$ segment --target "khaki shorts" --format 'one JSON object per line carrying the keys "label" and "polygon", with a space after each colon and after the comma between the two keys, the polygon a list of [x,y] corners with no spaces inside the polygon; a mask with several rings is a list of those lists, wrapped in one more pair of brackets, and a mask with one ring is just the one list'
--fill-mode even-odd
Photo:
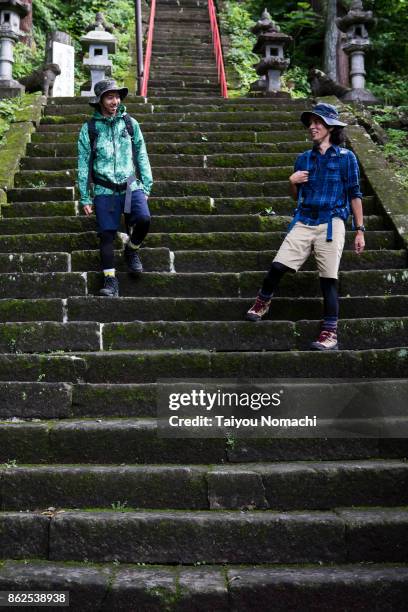
{"label": "khaki shorts", "polygon": [[345,223],[339,218],[333,218],[332,222],[333,230],[333,239],[330,243],[326,240],[327,234],[327,223],[320,224],[315,226],[306,225],[298,220],[283,242],[274,260],[296,271],[300,268],[310,255],[313,249],[320,277],[331,278],[338,278],[338,271],[344,246],[345,236]]}

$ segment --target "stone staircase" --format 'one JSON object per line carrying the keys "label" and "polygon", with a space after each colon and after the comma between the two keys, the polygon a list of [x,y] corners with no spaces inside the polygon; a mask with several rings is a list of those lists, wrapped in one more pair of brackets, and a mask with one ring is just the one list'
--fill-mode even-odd
{"label": "stone staircase", "polygon": [[407,253],[364,179],[367,249],[359,258],[352,252],[353,233],[348,231],[339,284],[341,299],[341,349],[335,355],[305,351],[317,331],[321,308],[318,280],[313,260],[294,278],[285,279],[269,320],[255,326],[242,318],[284,234],[293,205],[288,196],[287,179],[297,153],[308,147],[298,116],[308,101],[241,98],[226,100],[219,97],[205,2],[159,0],[148,100],[129,96],[127,108],[141,123],[156,180],[149,202],[154,218],[142,255],[146,271],[138,281],[127,276],[118,245],[117,259],[121,297],[113,300],[96,297],[101,281],[94,219],[79,215],[75,185],[77,132],[90,113],[85,99],[51,99],[20,168],[0,225],[0,352],[0,590],[69,590],[72,610],[279,610],[388,611],[405,611],[408,594],[408,462],[408,445],[404,439],[161,439],[156,432],[156,380],[160,378],[351,378],[400,379],[401,393],[407,394]]}

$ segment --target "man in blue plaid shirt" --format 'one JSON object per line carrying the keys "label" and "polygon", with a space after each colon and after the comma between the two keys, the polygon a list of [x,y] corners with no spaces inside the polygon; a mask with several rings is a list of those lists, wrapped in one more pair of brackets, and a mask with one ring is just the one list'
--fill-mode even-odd
{"label": "man in blue plaid shirt", "polygon": [[288,271],[297,272],[313,250],[318,269],[324,302],[323,322],[318,339],[310,345],[313,350],[338,350],[337,332],[338,310],[337,277],[345,239],[345,223],[351,211],[354,218],[356,232],[354,247],[356,254],[362,253],[365,247],[362,203],[360,187],[358,162],[354,154],[341,146],[344,140],[343,130],[346,124],[340,121],[336,107],[322,103],[301,114],[301,121],[308,128],[313,144],[313,148],[299,155],[295,163],[294,172],[289,179],[292,196],[298,203],[286,237],[276,256],[253,305],[245,315],[249,321],[259,321],[268,312],[272,297],[276,290],[283,275]]}

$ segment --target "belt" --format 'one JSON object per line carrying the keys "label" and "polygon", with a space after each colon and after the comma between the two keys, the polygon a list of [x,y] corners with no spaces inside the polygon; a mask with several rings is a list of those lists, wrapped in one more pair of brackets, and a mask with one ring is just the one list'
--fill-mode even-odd
{"label": "belt", "polygon": [[93,178],[93,183],[114,191],[116,193],[118,193],[126,190],[124,212],[129,215],[131,211],[131,201],[132,193],[131,186],[136,180],[136,176],[133,174],[128,178],[126,182],[120,184],[116,184],[108,180],[101,179],[96,177]]}

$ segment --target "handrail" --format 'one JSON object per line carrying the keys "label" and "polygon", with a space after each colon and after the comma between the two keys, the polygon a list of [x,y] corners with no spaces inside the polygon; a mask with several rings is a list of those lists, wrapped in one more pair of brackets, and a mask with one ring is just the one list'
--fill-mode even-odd
{"label": "handrail", "polygon": [[215,6],[214,4],[214,0],[208,0],[208,5],[212,36],[217,67],[218,79],[221,89],[221,94],[224,98],[228,98],[228,93],[225,72],[222,49]]}
{"label": "handrail", "polygon": [[145,57],[144,68],[143,81],[141,91],[141,96],[146,96],[147,94],[148,83],[150,71],[150,67],[152,51],[153,38],[154,30],[154,26],[156,7],[156,0],[152,0],[151,5],[149,23],[146,51]]}

